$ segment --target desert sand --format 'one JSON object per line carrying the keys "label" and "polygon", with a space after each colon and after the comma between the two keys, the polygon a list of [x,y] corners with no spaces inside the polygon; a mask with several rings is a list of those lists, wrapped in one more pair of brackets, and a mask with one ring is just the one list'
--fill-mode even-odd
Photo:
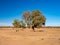
{"label": "desert sand", "polygon": [[26,28],[23,29],[21,28],[0,28],[0,45],[60,45],[60,28],[35,28],[35,31],[37,32],[33,32],[31,28],[27,29],[29,28],[24,29]]}

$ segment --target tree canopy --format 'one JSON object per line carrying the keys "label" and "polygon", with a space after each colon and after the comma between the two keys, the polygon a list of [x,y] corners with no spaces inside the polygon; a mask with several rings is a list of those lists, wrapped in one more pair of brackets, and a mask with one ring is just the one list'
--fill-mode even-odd
{"label": "tree canopy", "polygon": [[31,25],[31,14],[28,10],[27,12],[24,12],[22,16],[22,17],[25,22],[28,28],[29,25]]}
{"label": "tree canopy", "polygon": [[38,10],[35,11],[32,11],[32,25],[34,26],[35,24],[35,27],[42,27],[42,25],[44,25],[46,21],[45,15],[44,17],[41,12]]}
{"label": "tree canopy", "polygon": [[[22,16],[23,20],[22,21],[16,20],[15,19],[13,24],[14,26],[15,27],[19,27],[28,25],[26,26],[28,27],[32,26],[37,27],[42,27],[42,25],[45,25],[46,20],[45,16],[41,13],[42,12],[38,10],[34,10],[31,12],[29,11],[23,12]],[[24,20],[25,23],[23,23]],[[17,25],[18,25],[19,26],[17,26]]]}
{"label": "tree canopy", "polygon": [[25,27],[25,23],[22,21],[17,20],[19,19],[15,19],[13,23],[13,25],[16,29],[17,28]]}

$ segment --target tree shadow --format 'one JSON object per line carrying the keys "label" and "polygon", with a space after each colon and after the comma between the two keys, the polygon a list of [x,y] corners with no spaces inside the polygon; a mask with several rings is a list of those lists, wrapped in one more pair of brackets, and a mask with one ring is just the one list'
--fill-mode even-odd
{"label": "tree shadow", "polygon": [[38,30],[38,32],[44,32],[44,30]]}

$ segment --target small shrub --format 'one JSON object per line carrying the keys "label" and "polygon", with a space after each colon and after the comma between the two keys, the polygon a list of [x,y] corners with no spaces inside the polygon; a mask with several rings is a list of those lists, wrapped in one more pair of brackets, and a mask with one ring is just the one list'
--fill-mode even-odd
{"label": "small shrub", "polygon": [[59,39],[60,41],[60,38]]}
{"label": "small shrub", "polygon": [[40,40],[45,40],[43,38]]}
{"label": "small shrub", "polygon": [[17,33],[19,30],[16,30]]}

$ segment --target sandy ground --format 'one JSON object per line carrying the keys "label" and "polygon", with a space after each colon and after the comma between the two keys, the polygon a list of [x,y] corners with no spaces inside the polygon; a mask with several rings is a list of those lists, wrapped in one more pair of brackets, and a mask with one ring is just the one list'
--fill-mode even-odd
{"label": "sandy ground", "polygon": [[[40,29],[35,29],[36,32],[33,32],[32,29],[7,29],[9,28],[5,29],[6,28],[2,29],[0,27],[0,45],[60,45],[60,28],[55,28],[57,29],[53,28],[49,29],[51,28],[48,29],[42,29],[38,28]],[[19,31],[16,31],[17,30]]]}

